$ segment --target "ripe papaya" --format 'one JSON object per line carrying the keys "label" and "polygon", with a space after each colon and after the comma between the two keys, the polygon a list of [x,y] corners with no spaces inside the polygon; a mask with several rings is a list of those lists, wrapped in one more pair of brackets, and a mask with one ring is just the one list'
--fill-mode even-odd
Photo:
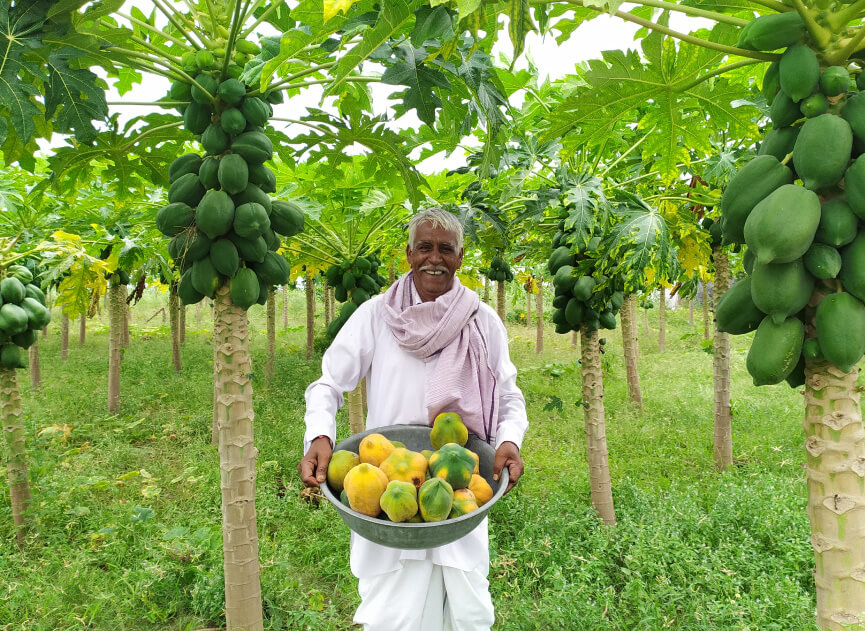
{"label": "ripe papaya", "polygon": [[344,488],[344,479],[348,472],[354,467],[361,463],[358,454],[347,450],[336,450],[332,455],[328,467],[326,476],[328,485],[335,494],[340,494]]}
{"label": "ripe papaya", "polygon": [[181,202],[186,204],[191,207],[196,207],[204,195],[205,190],[201,184],[197,173],[188,173],[176,179],[170,186],[168,196],[169,203]]}
{"label": "ripe papaya", "polygon": [[777,384],[784,380],[795,368],[799,360],[804,339],[804,326],[797,317],[789,317],[777,323],[768,315],[758,326],[746,359],[746,366],[755,386]]}
{"label": "ripe papaya", "polygon": [[754,304],[778,325],[786,318],[799,312],[807,304],[814,287],[814,279],[806,270],[802,260],[798,259],[788,263],[773,263],[767,264],[755,263],[751,278],[751,293]]}
{"label": "ripe papaya", "polygon": [[774,100],[770,109],[770,117],[773,124],[773,128],[777,129],[790,126],[802,117],[801,111],[798,103],[794,101],[783,91],[779,91]]}
{"label": "ripe papaya", "polygon": [[779,77],[781,89],[794,101],[798,102],[810,95],[818,86],[820,75],[820,64],[814,50],[803,44],[797,44],[791,46],[783,53],[779,62]]}
{"label": "ripe papaya", "polygon": [[224,110],[220,116],[220,126],[225,133],[231,135],[236,135],[242,133],[247,126],[247,122],[240,110],[236,108],[231,108]]}
{"label": "ripe papaya", "polygon": [[791,184],[787,184],[776,189],[756,205],[745,222],[744,231],[745,240],[749,250],[753,252],[758,263],[786,263],[802,257],[811,245],[820,220],[821,207],[819,198],[814,192],[803,187]]}
{"label": "ripe papaya", "polygon": [[466,427],[463,423],[459,414],[452,412],[445,412],[437,415],[434,420],[430,435],[430,440],[433,447],[436,451],[448,443],[455,443],[460,446],[464,446],[468,439],[468,431]]}
{"label": "ripe papaya", "polygon": [[223,190],[230,194],[236,194],[242,192],[248,184],[249,172],[247,163],[239,154],[229,154],[222,157],[219,162],[218,177],[219,182]]}
{"label": "ripe papaya", "polygon": [[195,217],[196,224],[199,230],[212,239],[227,234],[231,229],[235,219],[235,210],[234,203],[226,192],[222,190],[210,189],[204,196],[196,210]]}
{"label": "ripe papaya", "polygon": [[182,202],[175,202],[161,208],[157,213],[155,220],[157,229],[166,236],[173,237],[192,225],[194,218],[194,211],[190,206]]}
{"label": "ripe papaya", "polygon": [[759,51],[772,51],[794,45],[801,40],[805,32],[805,26],[803,20],[795,10],[786,12],[773,14],[758,17],[750,22],[740,31],[737,46],[748,50]]}
{"label": "ripe papaya", "polygon": [[482,506],[492,499],[494,494],[492,489],[487,481],[483,477],[476,473],[473,476],[468,488],[471,490],[477,500],[478,506]]}
{"label": "ripe papaya", "polygon": [[380,508],[387,516],[390,521],[395,522],[403,522],[407,521],[416,515],[418,511],[417,494],[417,489],[412,483],[396,480],[392,480],[388,484],[384,492],[380,498]]}
{"label": "ripe papaya", "polygon": [[230,278],[229,292],[233,303],[243,310],[245,310],[257,303],[260,293],[260,287],[259,282],[255,273],[252,269],[243,267],[237,270],[234,276]]}
{"label": "ripe papaya", "polygon": [[194,135],[198,135],[204,132],[211,123],[212,110],[209,105],[192,102],[186,108],[183,115],[184,125],[187,130]]}
{"label": "ripe papaya", "polygon": [[390,481],[399,481],[411,483],[417,490],[427,478],[427,460],[423,455],[403,447],[395,447],[379,466],[386,475]]}
{"label": "ripe papaya", "polygon": [[242,133],[233,140],[231,146],[232,153],[238,154],[244,158],[248,164],[261,164],[271,159],[273,154],[273,149],[272,142],[264,133],[256,131],[252,131]]}
{"label": "ripe papaya", "polygon": [[842,118],[847,121],[855,138],[861,141],[865,139],[865,95],[860,93],[849,96],[840,113]]}
{"label": "ripe papaya", "polygon": [[453,519],[470,513],[478,509],[478,503],[474,495],[470,489],[466,488],[454,491],[452,508],[448,518]]}
{"label": "ripe papaya", "polygon": [[823,244],[815,243],[809,249],[806,253],[803,258],[806,268],[812,275],[819,279],[827,279],[836,278],[840,270],[842,263],[841,256],[837,249],[831,246]]}
{"label": "ripe papaya", "polygon": [[831,66],[824,69],[820,78],[820,91],[828,97],[840,95],[846,93],[850,85],[850,76],[848,70],[843,66]]}
{"label": "ripe papaya", "polygon": [[203,187],[207,190],[221,187],[218,177],[218,172],[221,161],[219,157],[211,156],[207,156],[202,162],[198,172],[199,179]]}
{"label": "ripe papaya", "polygon": [[838,277],[843,285],[844,289],[860,300],[865,300],[865,232],[860,232],[853,241],[841,250],[842,264]]}
{"label": "ripe papaya", "polygon": [[814,238],[815,242],[826,244],[837,248],[852,242],[856,235],[859,221],[847,202],[842,198],[836,198],[824,202],[821,207],[820,221]]}
{"label": "ripe papaya", "polygon": [[554,250],[548,261],[548,269],[551,275],[555,275],[560,268],[565,265],[575,265],[576,260],[569,247],[567,246],[560,246]]}
{"label": "ripe papaya", "polygon": [[799,126],[789,127],[774,128],[767,133],[760,145],[757,155],[768,155],[773,156],[780,161],[784,160],[788,154],[792,153],[800,128]]}
{"label": "ripe papaya", "polygon": [[209,257],[205,257],[193,263],[191,270],[191,281],[194,288],[200,293],[212,299],[222,280],[219,274],[213,265]]}
{"label": "ripe papaya", "polygon": [[814,191],[833,186],[841,180],[850,160],[853,138],[850,126],[844,119],[832,114],[823,114],[805,121],[795,143],[793,154],[793,162],[797,173],[807,189]]}
{"label": "ripe papaya", "polygon": [[228,239],[222,238],[212,242],[210,249],[209,256],[214,267],[219,273],[225,276],[233,277],[239,268],[240,260],[236,246]]}
{"label": "ripe papaya", "polygon": [[188,173],[197,173],[202,162],[202,158],[199,154],[193,153],[189,153],[176,158],[169,167],[169,183],[173,183],[179,177]]}
{"label": "ripe papaya", "polygon": [[242,82],[235,78],[228,78],[220,83],[217,90],[217,95],[229,105],[236,105],[243,99],[246,93],[246,87]]}
{"label": "ripe papaya", "polygon": [[[367,435],[362,439],[359,445],[359,455],[361,462],[370,464],[378,468],[394,450],[394,445],[382,434],[375,432]],[[348,318],[347,317],[343,319],[344,323]]]}
{"label": "ripe papaya", "polygon": [[362,462],[349,471],[344,480],[344,488],[347,494],[351,509],[373,517],[377,516],[381,511],[380,500],[388,485],[387,476],[376,466]]}
{"label": "ripe papaya", "polygon": [[418,502],[419,510],[425,522],[434,522],[446,520],[449,515],[452,507],[454,490],[444,479],[437,477],[433,477],[423,483],[418,491]]}
{"label": "ripe papaya", "polygon": [[429,468],[431,476],[445,479],[454,490],[467,487],[471,479],[475,463],[474,458],[468,450],[455,443],[449,443],[444,445],[431,456],[429,462]]}
{"label": "ripe papaya", "polygon": [[855,160],[845,173],[844,182],[845,198],[850,207],[859,219],[865,221],[865,154],[855,159]]}
{"label": "ripe papaya", "polygon": [[847,292],[839,292],[824,297],[816,307],[816,323],[817,337],[823,357],[844,372],[849,372],[865,353],[865,304]]}
{"label": "ripe papaya", "polygon": [[724,222],[723,227],[725,240],[729,243],[744,243],[744,226],[748,216],[756,205],[779,187],[792,182],[792,172],[772,155],[763,155],[755,158],[749,162],[731,179],[722,195],[720,204]]}
{"label": "ripe papaya", "polygon": [[227,151],[230,145],[230,138],[227,132],[223,129],[221,125],[216,123],[211,123],[201,135],[201,143],[205,150],[210,155],[220,155]]}

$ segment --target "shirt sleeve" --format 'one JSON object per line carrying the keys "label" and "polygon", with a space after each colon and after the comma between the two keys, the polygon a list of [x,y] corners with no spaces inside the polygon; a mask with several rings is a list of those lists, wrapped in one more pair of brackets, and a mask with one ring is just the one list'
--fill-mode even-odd
{"label": "shirt sleeve", "polygon": [[511,441],[521,448],[523,439],[528,427],[528,421],[524,397],[516,382],[517,371],[509,356],[508,341],[506,329],[496,314],[490,309],[489,314],[484,311],[488,335],[488,349],[491,367],[495,372],[498,383],[499,411],[496,433],[496,449],[505,441]]}
{"label": "shirt sleeve", "polygon": [[354,389],[363,377],[367,375],[371,364],[374,341],[373,323],[378,301],[371,300],[360,306],[345,323],[323,356],[322,363],[322,376],[307,387],[305,392],[306,408],[305,416],[304,453],[308,451],[313,440],[320,436],[328,436],[332,445],[336,443],[336,413],[344,404],[344,394]]}

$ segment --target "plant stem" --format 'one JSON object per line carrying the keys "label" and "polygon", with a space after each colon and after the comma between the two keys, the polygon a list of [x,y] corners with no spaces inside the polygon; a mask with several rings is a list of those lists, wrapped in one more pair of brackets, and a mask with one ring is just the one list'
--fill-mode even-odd
{"label": "plant stem", "polygon": [[836,12],[828,17],[828,21],[834,30],[838,30],[856,17],[865,7],[865,0],[857,0],[857,1]]}
{"label": "plant stem", "polygon": [[182,121],[176,121],[176,122],[154,127],[143,132],[120,149],[120,151],[127,151],[142,140],[141,139],[153,133],[167,129],[179,127],[182,125]]}
{"label": "plant stem", "polygon": [[801,17],[809,33],[821,49],[825,49],[828,44],[830,36],[830,32],[818,24],[815,20],[812,13],[807,9],[801,0],[792,0],[793,5]]}
{"label": "plant stem", "polygon": [[255,22],[241,33],[241,37],[244,38],[248,37],[252,33],[253,33],[259,24],[270,16],[270,14],[279,8],[283,4],[283,0],[273,0],[267,8]]}
{"label": "plant stem", "polygon": [[325,258],[314,255],[306,250],[302,250],[289,247],[285,249],[291,253],[304,256],[315,260],[320,261],[329,265],[334,264],[337,262],[335,259],[329,258]]}
{"label": "plant stem", "polygon": [[[270,86],[271,89],[277,89],[289,83],[293,80],[307,76],[321,70],[327,69],[336,65],[338,62],[329,62],[324,64],[313,66],[307,69],[294,74],[287,77],[280,82]],[[255,94],[255,92],[251,92],[250,94]]]}
{"label": "plant stem", "polygon": [[654,132],[657,126],[655,126],[642,135],[642,136],[615,160],[600,173],[600,177],[604,177],[620,162],[627,157],[630,153],[638,148],[645,140],[649,138],[650,134]]}
{"label": "plant stem", "polygon": [[634,3],[644,6],[656,7],[666,10],[679,12],[686,15],[710,19],[716,22],[729,24],[737,26],[744,26],[750,21],[748,20],[708,10],[678,4],[661,0],[634,0]]}
{"label": "plant stem", "polygon": [[833,63],[837,63],[839,64],[847,60],[851,54],[857,50],[865,37],[865,27],[859,27],[856,33],[840,51],[835,55],[829,56]]}
{"label": "plant stem", "polygon": [[152,102],[118,101],[107,101],[105,104],[113,106],[143,106],[166,107],[170,108],[189,104],[189,101],[166,101],[162,102],[158,101]]}
{"label": "plant stem", "polygon": [[[244,24],[254,13],[263,4],[264,0],[256,0],[253,2],[248,2],[246,6],[248,7],[242,11],[242,17],[241,24]],[[240,34],[241,38],[244,35]]]}
{"label": "plant stem", "polygon": [[689,90],[695,87],[701,83],[713,77],[718,76],[728,71],[747,66],[762,63],[762,60],[746,59],[722,66],[681,86],[673,86],[672,91],[681,93]]}
{"label": "plant stem", "polygon": [[[117,12],[116,15],[152,33],[165,38],[181,46],[186,47],[187,43],[172,34],[164,32],[156,27],[125,14]],[[108,26],[114,27],[102,17],[101,21]]]}
{"label": "plant stem", "polygon": [[160,0],[153,0],[153,3],[166,17],[180,32],[189,43],[197,50],[204,48],[200,43],[190,36],[189,32],[178,22],[172,11],[161,4]]}
{"label": "plant stem", "polygon": [[306,126],[323,134],[332,137],[330,138],[338,139],[338,135],[325,128],[303,121],[295,119],[281,118],[277,118],[275,117],[270,119],[272,121],[278,121],[291,123]]}
{"label": "plant stem", "polygon": [[229,38],[226,45],[225,54],[221,76],[225,77],[227,73],[227,69],[230,63],[233,51],[237,33],[240,11],[240,0],[234,0],[232,7],[233,16],[229,31]]}
{"label": "plant stem", "polygon": [[[182,75],[189,76],[174,68],[168,63],[151,57],[142,53],[117,47],[110,47],[114,50],[134,60],[140,60],[137,64],[141,69],[163,76],[172,80],[180,79]],[[163,66],[167,67],[167,70],[158,69],[155,65]],[[130,65],[136,65],[136,62],[132,61]]]}
{"label": "plant stem", "polygon": [[169,62],[178,69],[182,70],[182,65],[180,59],[172,56],[146,41],[135,36],[130,36],[130,39],[147,49],[156,54],[161,58]]}

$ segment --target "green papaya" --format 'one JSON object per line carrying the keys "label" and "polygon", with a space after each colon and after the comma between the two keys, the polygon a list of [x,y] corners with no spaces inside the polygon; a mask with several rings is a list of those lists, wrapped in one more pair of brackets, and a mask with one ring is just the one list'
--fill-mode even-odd
{"label": "green papaya", "polygon": [[178,285],[178,296],[184,305],[190,305],[198,302],[205,296],[196,290],[192,284],[192,274],[190,269],[183,274]]}
{"label": "green papaya", "polygon": [[270,221],[265,208],[261,204],[253,202],[241,204],[235,208],[233,226],[234,232],[242,238],[251,239],[261,236],[270,226]]}
{"label": "green papaya", "polygon": [[564,319],[572,328],[578,328],[582,321],[584,313],[583,302],[576,298],[570,298],[564,309]]}
{"label": "green papaya", "polygon": [[11,342],[19,347],[24,349],[28,348],[38,341],[38,331],[35,329],[28,329],[11,337]]}
{"label": "green papaya", "polygon": [[788,154],[792,152],[801,127],[791,127],[787,127],[775,128],[768,132],[761,143],[758,151],[758,155],[768,155],[773,156],[780,161],[784,160]]}
{"label": "green papaya", "polygon": [[28,325],[30,329],[37,330],[41,330],[50,323],[51,318],[51,314],[49,310],[35,299],[30,297],[25,297],[20,304],[21,308],[27,313],[28,319]]}
{"label": "green papaya", "polygon": [[169,167],[169,183],[173,183],[179,177],[188,173],[197,173],[202,162],[202,157],[196,153],[189,153],[176,158]]}
{"label": "green papaya", "polygon": [[751,293],[751,277],[745,277],[734,283],[720,298],[715,309],[715,322],[718,331],[736,335],[740,335],[755,330],[766,315],[754,304]]}
{"label": "green papaya", "polygon": [[850,85],[850,76],[848,70],[843,66],[831,66],[824,69],[820,78],[820,91],[828,97],[840,95],[846,93]]}
{"label": "green papaya", "polygon": [[761,91],[768,105],[772,105],[776,96],[780,90],[779,69],[779,65],[778,61],[773,61],[768,67],[764,75]]}
{"label": "green papaya", "polygon": [[849,125],[855,138],[861,141],[865,139],[865,95],[861,93],[849,96],[840,113],[842,117]]}
{"label": "green papaya", "polygon": [[818,86],[820,75],[820,63],[814,50],[803,44],[791,45],[782,55],[779,64],[779,77],[781,89],[794,101],[798,102],[810,95]]}
{"label": "green papaya", "polygon": [[240,262],[239,254],[236,247],[232,241],[225,238],[214,240],[210,248],[209,256],[214,267],[219,273],[225,276],[233,277],[239,268]]}
{"label": "green papaya", "polygon": [[770,117],[775,129],[791,126],[791,125],[802,117],[801,111],[798,103],[794,101],[784,92],[780,91],[776,96],[770,109]]}
{"label": "green papaya", "polygon": [[158,211],[155,220],[157,229],[166,236],[172,237],[178,234],[192,225],[194,218],[194,211],[190,206],[182,202],[175,202],[165,206]]}
{"label": "green papaya", "polygon": [[795,368],[799,360],[804,340],[804,326],[798,318],[792,317],[776,322],[768,315],[758,326],[746,359],[746,366],[755,386],[777,384],[784,380]]}
{"label": "green papaya", "polygon": [[7,277],[0,280],[0,294],[4,303],[10,303],[19,304],[24,300],[27,294],[25,286],[21,281],[14,277]]}
{"label": "green papaya", "polygon": [[850,126],[843,118],[830,114],[823,114],[805,121],[795,143],[793,154],[793,162],[797,173],[806,188],[814,191],[833,186],[841,180],[850,160],[853,139]]}
{"label": "green papaya", "polygon": [[185,108],[183,116],[184,126],[191,134],[198,135],[204,132],[211,123],[212,110],[209,105],[192,102]]}
{"label": "green papaya", "polygon": [[267,245],[268,251],[275,251],[279,249],[282,245],[280,237],[270,228],[269,228],[262,233],[262,237],[265,241]]}
{"label": "green papaya", "polygon": [[358,286],[351,290],[350,295],[350,300],[358,306],[369,299],[369,292]]}
{"label": "green papaya", "polygon": [[824,297],[816,307],[816,323],[817,337],[823,357],[845,373],[850,371],[865,353],[865,305],[849,293],[839,292]]}
{"label": "green papaya", "polygon": [[247,126],[247,122],[240,110],[236,108],[231,108],[224,110],[220,116],[220,126],[225,133],[229,135],[236,135],[242,133]]}
{"label": "green papaya", "polygon": [[191,269],[191,278],[192,286],[200,293],[212,299],[221,282],[220,276],[209,257],[206,257],[194,262]]}
{"label": "green papaya", "polygon": [[610,303],[613,309],[617,311],[620,310],[623,305],[624,301],[624,294],[620,291],[616,291],[611,295]]}
{"label": "green papaya", "polygon": [[257,303],[260,295],[260,285],[256,274],[252,269],[243,267],[237,270],[235,274],[230,280],[229,291],[231,298],[235,305],[244,310],[248,309],[253,305]]}
{"label": "green papaya", "polygon": [[273,252],[268,251],[265,256],[264,261],[252,264],[251,267],[256,273],[259,279],[267,285],[282,285],[288,282],[290,274],[290,267],[286,258]]}
{"label": "green papaya", "polygon": [[572,294],[562,294],[554,296],[552,303],[553,309],[565,309],[570,300],[574,299]]}
{"label": "green papaya", "polygon": [[378,293],[379,287],[374,278],[370,275],[364,274],[357,280],[357,285],[366,291],[369,295],[373,295]]}
{"label": "green papaya", "polygon": [[554,324],[558,325],[562,325],[570,327],[567,320],[566,314],[564,308],[560,309],[554,309],[551,319]]}
{"label": "green papaya", "polygon": [[856,236],[858,227],[858,220],[847,202],[842,198],[836,198],[824,202],[821,207],[820,221],[814,238],[815,242],[826,244],[837,248],[852,242]]}
{"label": "green papaya", "polygon": [[794,368],[784,379],[791,388],[797,388],[802,386],[806,383],[805,364],[804,356],[800,355],[798,362]]}
{"label": "green papaya", "polygon": [[196,84],[193,84],[190,91],[192,99],[199,104],[209,104],[216,95],[218,86],[216,79],[211,75],[207,73],[200,73],[195,78]]}
{"label": "green papaya", "polygon": [[749,162],[731,179],[723,193],[720,202],[724,222],[723,227],[725,240],[729,243],[744,243],[744,226],[748,216],[756,205],[779,187],[792,182],[792,172],[772,155],[756,156]]}
{"label": "green papaya", "polygon": [[559,268],[554,276],[553,281],[554,285],[561,288],[563,292],[571,292],[578,279],[577,277],[573,275],[574,269],[571,265],[564,265]]}
{"label": "green papaya", "polygon": [[560,246],[553,251],[548,261],[548,269],[551,275],[555,275],[560,268],[565,265],[573,266],[577,262],[574,256],[571,252],[569,246]]}
{"label": "green papaya", "polygon": [[29,318],[26,311],[18,305],[13,303],[7,303],[0,306],[0,330],[11,336],[22,332],[29,328]]}
{"label": "green papaya", "polygon": [[751,250],[746,248],[743,257],[743,267],[745,271],[748,275],[752,274],[753,267],[755,260],[754,254]]}
{"label": "green papaya", "polygon": [[859,219],[865,221],[865,154],[855,160],[845,173],[844,180],[844,186],[845,198],[850,207]]}
{"label": "green papaya", "polygon": [[35,299],[41,303],[41,304],[46,305],[45,296],[40,287],[34,284],[26,284],[25,287],[26,295]]}
{"label": "green papaya", "polygon": [[253,125],[259,127],[263,127],[267,122],[270,116],[270,110],[265,101],[255,97],[246,97],[241,104],[241,111],[248,122]]}
{"label": "green papaya", "polygon": [[194,227],[183,231],[169,241],[168,250],[171,258],[180,263],[184,262],[191,263],[208,255],[211,245],[210,239],[202,232]]}
{"label": "green papaya", "polygon": [[197,173],[187,173],[174,181],[169,187],[168,198],[169,203],[181,202],[186,204],[191,207],[196,207],[204,195],[205,190],[201,184]]}
{"label": "green papaya", "polygon": [[242,156],[249,165],[261,164],[271,159],[273,154],[273,149],[272,142],[264,133],[256,131],[242,133],[233,140],[231,144],[231,151]]}
{"label": "green papaya", "polygon": [[242,192],[248,186],[249,172],[248,165],[244,158],[237,154],[229,154],[222,157],[219,162],[218,175],[219,182],[223,190],[230,194],[236,194]]}
{"label": "green papaya", "polygon": [[249,170],[249,182],[259,187],[265,193],[274,193],[276,190],[276,178],[274,172],[264,165],[253,165]]}
{"label": "green papaya", "polygon": [[298,234],[304,230],[304,214],[302,210],[296,203],[288,201],[272,201],[270,219],[272,229],[279,234],[289,237]]}
{"label": "green papaya", "polygon": [[219,155],[227,151],[231,143],[228,133],[223,129],[221,125],[212,122],[201,135],[201,144],[209,155]]}
{"label": "green papaya", "polygon": [[199,179],[203,187],[207,190],[220,187],[220,183],[218,177],[218,172],[221,161],[219,157],[213,156],[207,156],[202,162],[198,172]]}
{"label": "green papaya", "polygon": [[210,189],[204,196],[196,210],[195,219],[198,229],[211,239],[224,235],[231,229],[235,219],[235,209],[233,201],[225,191]]}
{"label": "green papaya", "polygon": [[262,236],[250,239],[243,238],[231,231],[226,235],[235,245],[242,260],[252,263],[258,263],[263,261],[268,251],[267,244]]}
{"label": "green papaya", "polygon": [[0,365],[8,369],[25,368],[24,358],[23,360],[24,355],[16,344],[5,343],[0,348]]}
{"label": "green papaya", "polygon": [[603,311],[598,315],[598,320],[600,327],[606,329],[610,330],[614,330],[617,324],[615,316],[611,311]]}
{"label": "green papaya", "polygon": [[772,51],[794,45],[802,39],[805,33],[805,24],[797,12],[794,10],[781,13],[770,14],[758,17],[750,22],[740,31],[737,46],[748,50],[759,51]]}
{"label": "green papaya", "polygon": [[217,89],[217,95],[229,105],[236,105],[243,99],[246,93],[246,86],[240,81],[234,78],[230,78],[221,82]]}
{"label": "green papaya", "polygon": [[191,84],[181,80],[176,80],[171,84],[168,94],[170,99],[174,101],[189,101],[191,98]]}
{"label": "green papaya", "polygon": [[751,277],[751,293],[754,304],[762,311],[771,317],[775,323],[780,323],[786,318],[799,312],[807,304],[814,287],[814,279],[806,270],[802,258],[788,263],[771,263],[767,264],[755,263]]}
{"label": "green papaya", "polygon": [[272,202],[268,195],[262,191],[256,184],[249,183],[242,192],[231,196],[236,206],[252,202],[259,204],[263,206],[269,217],[272,211]]}
{"label": "green papaya", "polygon": [[341,284],[337,284],[333,286],[334,293],[334,297],[337,302],[345,302],[348,298],[348,292]]}
{"label": "green papaya", "polygon": [[758,263],[786,263],[802,257],[811,245],[820,220],[821,205],[818,196],[812,191],[797,185],[787,184],[776,189],[756,205],[745,222],[744,235],[748,250],[753,252]]}
{"label": "green papaya", "polygon": [[808,361],[813,362],[821,361],[824,359],[820,347],[818,339],[816,337],[812,337],[805,340],[803,344],[802,353],[803,357]]}
{"label": "green papaya", "polygon": [[573,288],[573,294],[578,300],[587,301],[591,298],[591,295],[596,283],[595,279],[590,276],[583,276],[578,279]]}
{"label": "green papaya", "polygon": [[836,248],[824,244],[814,243],[805,254],[803,258],[806,268],[813,276],[819,279],[829,279],[836,278],[840,270],[842,263],[841,255]]}
{"label": "green papaya", "polygon": [[22,265],[12,264],[6,270],[6,275],[17,278],[25,286],[33,281],[34,277],[34,273],[26,267]]}
{"label": "green papaya", "polygon": [[842,265],[838,277],[845,290],[860,300],[865,300],[865,232],[860,232],[853,241],[841,250]]}
{"label": "green papaya", "polygon": [[830,105],[828,98],[824,95],[818,92],[802,100],[799,105],[801,114],[808,118],[813,118],[824,114],[828,112]]}

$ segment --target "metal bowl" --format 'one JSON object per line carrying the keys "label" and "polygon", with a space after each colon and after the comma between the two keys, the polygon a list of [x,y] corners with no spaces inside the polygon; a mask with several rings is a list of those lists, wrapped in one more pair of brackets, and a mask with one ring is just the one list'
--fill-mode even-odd
{"label": "metal bowl", "polygon": [[[492,480],[495,451],[493,447],[471,434],[465,447],[479,455],[479,473],[490,485],[494,493],[491,500],[471,513],[459,517],[438,522],[422,523],[395,523],[364,515],[343,504],[326,483],[320,486],[323,494],[333,505],[344,522],[353,532],[375,543],[393,548],[410,549],[423,549],[436,547],[450,543],[466,535],[479,525],[491,508],[505,492],[509,478],[507,466],[503,469],[498,481]],[[419,452],[424,449],[433,449],[429,438],[431,427],[420,425],[392,425],[368,430],[350,437],[334,446],[334,450],[347,450],[357,453],[360,442],[368,434],[379,433],[391,440],[400,441],[410,450]]]}

